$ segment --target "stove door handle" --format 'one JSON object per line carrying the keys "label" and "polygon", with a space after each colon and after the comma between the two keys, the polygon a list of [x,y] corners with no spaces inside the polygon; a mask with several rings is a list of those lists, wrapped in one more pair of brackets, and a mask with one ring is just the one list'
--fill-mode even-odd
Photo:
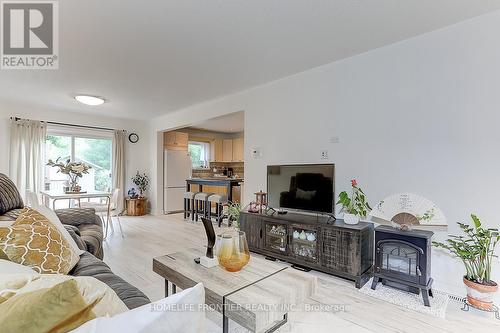
{"label": "stove door handle", "polygon": [[416,267],[417,273],[417,274],[420,278],[422,275],[422,273],[419,266]]}

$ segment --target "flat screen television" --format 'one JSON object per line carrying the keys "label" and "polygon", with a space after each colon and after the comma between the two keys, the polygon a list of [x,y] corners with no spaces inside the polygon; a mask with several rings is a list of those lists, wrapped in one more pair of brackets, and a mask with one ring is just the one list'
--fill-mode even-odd
{"label": "flat screen television", "polygon": [[269,206],[275,209],[286,209],[322,213],[334,213],[334,164],[303,164],[299,165],[271,165],[267,167],[267,189]]}

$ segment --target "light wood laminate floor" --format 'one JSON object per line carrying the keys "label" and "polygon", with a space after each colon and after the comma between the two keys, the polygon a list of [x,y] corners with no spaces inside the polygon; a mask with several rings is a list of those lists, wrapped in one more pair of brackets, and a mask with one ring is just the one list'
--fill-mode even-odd
{"label": "light wood laminate floor", "polygon": [[[323,311],[294,312],[289,314],[289,325],[280,332],[377,332],[500,332],[500,320],[495,320],[491,314],[481,313],[475,310],[465,313],[460,310],[460,304],[453,301],[449,303],[446,319],[440,319],[396,306],[360,293],[351,282],[325,274],[313,271],[309,273],[319,277],[318,293],[306,302],[315,306],[321,304],[338,305],[342,312]],[[192,247],[202,247],[207,243],[202,223],[185,222],[180,214],[165,216],[121,217],[125,238],[121,237],[115,221],[115,233],[109,236],[104,245],[105,261],[115,273],[140,289],[153,301],[163,298],[164,288],[163,279],[152,271],[152,258]]]}

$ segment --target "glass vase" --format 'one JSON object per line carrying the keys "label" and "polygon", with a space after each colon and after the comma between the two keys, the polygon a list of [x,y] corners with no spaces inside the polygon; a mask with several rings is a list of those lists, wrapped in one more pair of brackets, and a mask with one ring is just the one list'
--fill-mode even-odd
{"label": "glass vase", "polygon": [[220,265],[230,272],[238,272],[246,265],[247,265],[250,259],[250,255],[245,232],[234,230],[229,230],[217,236],[216,245],[216,253]]}
{"label": "glass vase", "polygon": [[69,177],[69,191],[74,193],[76,192],[80,192],[81,188],[78,183],[78,178],[76,177],[72,177],[70,174]]}

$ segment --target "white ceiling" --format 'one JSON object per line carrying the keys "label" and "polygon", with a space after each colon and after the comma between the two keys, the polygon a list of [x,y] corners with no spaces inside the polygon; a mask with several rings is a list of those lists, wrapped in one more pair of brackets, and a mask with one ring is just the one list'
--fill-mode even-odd
{"label": "white ceiling", "polygon": [[[190,105],[238,91],[446,26],[500,8],[500,1],[494,0],[249,0],[154,0],[147,1],[114,0],[87,0],[83,1],[60,1],[60,69],[55,71],[21,70],[0,72],[0,100],[36,107],[141,119],[157,116]],[[79,105],[70,97],[77,93],[87,93],[105,97],[109,102],[102,106],[91,108]]]}
{"label": "white ceiling", "polygon": [[210,119],[193,125],[192,128],[211,131],[225,133],[238,133],[244,131],[244,111],[237,112]]}

